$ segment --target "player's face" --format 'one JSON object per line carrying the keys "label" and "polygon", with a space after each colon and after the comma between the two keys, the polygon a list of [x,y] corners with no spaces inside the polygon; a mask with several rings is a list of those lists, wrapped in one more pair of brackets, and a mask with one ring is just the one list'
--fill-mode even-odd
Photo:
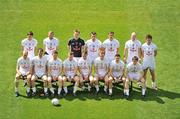
{"label": "player's face", "polygon": [[33,36],[34,35],[27,35],[27,38],[31,40]]}
{"label": "player's face", "polygon": [[133,59],[133,64],[136,65],[138,61],[138,60]]}
{"label": "player's face", "polygon": [[151,38],[147,38],[146,41],[149,45],[152,41],[152,39]]}
{"label": "player's face", "polygon": [[113,39],[114,35],[113,33],[109,33],[108,37],[110,38],[108,39]]}
{"label": "player's face", "polygon": [[54,53],[53,56],[54,59],[57,59],[58,55],[57,53]]}
{"label": "player's face", "polygon": [[131,38],[133,40],[137,39],[136,38],[136,34],[134,33],[132,33]]}
{"label": "player's face", "polygon": [[38,55],[42,57],[43,53],[43,50],[38,50]]}
{"label": "player's face", "polygon": [[91,34],[91,39],[94,40],[96,39],[96,35]]}
{"label": "player's face", "polygon": [[23,52],[23,58],[26,59],[28,55],[28,52]]}
{"label": "player's face", "polygon": [[74,32],[74,34],[73,34],[75,39],[78,39],[80,34],[78,32]]}
{"label": "player's face", "polygon": [[72,60],[74,56],[72,53],[69,53],[69,60]]}
{"label": "player's face", "polygon": [[87,54],[83,54],[83,58],[86,59],[87,58]]}
{"label": "player's face", "polygon": [[53,32],[50,32],[49,31],[48,36],[51,40],[54,36],[54,33]]}
{"label": "player's face", "polygon": [[100,58],[103,59],[105,55],[105,53],[104,52],[100,52]]}
{"label": "player's face", "polygon": [[116,62],[119,62],[120,58],[121,57],[117,56],[115,58]]}

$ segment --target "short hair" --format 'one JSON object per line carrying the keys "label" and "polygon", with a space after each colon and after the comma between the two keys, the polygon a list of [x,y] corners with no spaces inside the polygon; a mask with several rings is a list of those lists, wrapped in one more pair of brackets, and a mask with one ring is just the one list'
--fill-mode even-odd
{"label": "short hair", "polygon": [[120,57],[120,54],[116,54],[115,57]]}
{"label": "short hair", "polygon": [[138,61],[138,57],[136,56],[135,56],[131,59],[134,60]]}
{"label": "short hair", "polygon": [[42,48],[38,48],[38,51],[42,51],[43,53],[43,49]]}
{"label": "short hair", "polygon": [[114,32],[112,31],[110,31],[109,34],[114,34]]}
{"label": "short hair", "polygon": [[26,34],[28,35],[32,35],[33,37],[33,33],[34,32],[30,31]]}
{"label": "short hair", "polygon": [[104,53],[105,55],[105,48],[104,47],[100,47],[99,49],[99,53]]}
{"label": "short hair", "polygon": [[58,52],[59,51],[55,50],[54,49],[53,54],[58,54]]}
{"label": "short hair", "polygon": [[91,32],[92,35],[96,35],[98,33],[94,32]]}
{"label": "short hair", "polygon": [[149,34],[147,34],[146,37],[146,39],[152,39],[152,36]]}
{"label": "short hair", "polygon": [[80,34],[80,30],[76,29],[73,31],[76,32]]}

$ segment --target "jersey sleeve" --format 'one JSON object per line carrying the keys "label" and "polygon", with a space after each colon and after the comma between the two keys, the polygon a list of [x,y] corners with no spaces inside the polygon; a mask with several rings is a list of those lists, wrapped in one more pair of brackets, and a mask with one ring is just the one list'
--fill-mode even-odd
{"label": "jersey sleeve", "polygon": [[128,46],[128,42],[125,43],[125,48],[130,48]]}
{"label": "jersey sleeve", "polygon": [[116,40],[117,44],[117,48],[121,47],[120,46],[120,44],[118,40]]}

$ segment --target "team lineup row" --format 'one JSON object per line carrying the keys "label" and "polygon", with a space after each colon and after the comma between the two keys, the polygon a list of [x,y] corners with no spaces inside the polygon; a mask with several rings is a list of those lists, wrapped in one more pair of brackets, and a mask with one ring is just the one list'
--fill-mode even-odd
{"label": "team lineup row", "polygon": [[[32,96],[36,95],[35,81],[39,80],[43,81],[44,85],[44,92],[46,96],[54,96],[54,89],[52,86],[52,81],[57,81],[58,85],[58,96],[62,96],[61,92],[63,88],[66,96],[68,92],[67,85],[68,87],[68,82],[74,82],[73,94],[75,97],[78,87],[84,88],[84,82],[88,83],[88,89],[90,92],[92,87],[95,87],[97,94],[99,91],[99,80],[104,80],[104,91],[112,97],[113,92],[112,89],[113,83],[123,82],[124,90],[124,95],[129,98],[129,81],[137,81],[142,89],[142,96],[145,96],[146,88],[146,76],[148,68],[152,77],[152,88],[157,89],[155,75],[155,58],[157,54],[157,49],[156,45],[152,41],[152,35],[146,35],[146,41],[142,46],[140,41],[136,39],[136,34],[134,31],[131,35],[131,39],[125,43],[124,54],[124,59],[122,60],[120,59],[119,50],[119,41],[114,38],[114,32],[108,32],[108,38],[102,44],[96,37],[96,32],[91,32],[91,39],[85,42],[79,36],[81,31],[77,30],[74,30],[73,38],[69,40],[68,45],[69,50],[68,57],[64,62],[58,58],[58,54],[57,50],[59,42],[57,38],[54,37],[54,33],[52,31],[48,32],[48,37],[44,40],[45,52],[45,56],[42,48],[38,48],[38,54],[36,57],[34,54],[35,49],[37,45],[37,41],[33,37],[33,33],[29,32],[26,39],[22,40],[23,55],[18,59],[17,66],[16,70],[17,72],[15,80],[15,95],[19,96],[18,86],[19,84],[19,79],[26,79],[27,83],[26,90],[28,98],[31,96],[31,88],[32,90]],[[93,76],[92,72],[93,68],[95,72]]]}

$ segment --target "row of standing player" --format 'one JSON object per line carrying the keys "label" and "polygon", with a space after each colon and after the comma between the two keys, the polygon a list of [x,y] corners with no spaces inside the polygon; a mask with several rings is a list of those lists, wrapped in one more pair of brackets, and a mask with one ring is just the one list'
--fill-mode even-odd
{"label": "row of standing player", "polygon": [[[131,69],[129,69],[130,73],[131,74],[127,75],[127,79],[146,79],[146,73],[149,68],[152,76],[152,80],[153,88],[157,89],[157,87],[155,81],[155,75],[154,71],[155,67],[155,57],[157,53],[157,49],[155,44],[152,43],[152,36],[147,34],[146,39],[147,41],[141,47],[141,45],[140,41],[136,39],[136,35],[134,32],[131,34],[131,38],[130,40],[126,42],[125,46],[124,55],[124,62],[127,63],[132,64]],[[73,52],[74,58],[72,59],[76,60],[76,63],[80,58],[81,56],[81,52],[84,46],[87,48],[87,59],[89,59],[90,64],[92,64],[94,59],[98,58],[98,52],[100,47],[104,47],[105,49],[104,54],[107,61],[109,64],[114,58],[114,57],[118,52],[119,47],[119,43],[118,40],[114,39],[114,32],[110,32],[108,35],[108,39],[103,42],[103,45],[96,37],[96,33],[94,32],[91,33],[91,39],[89,40],[85,43],[84,42],[79,36],[80,32],[76,29],[74,32],[74,37],[68,42],[68,46],[71,52]],[[57,50],[58,44],[58,40],[54,37],[54,33],[49,31],[48,36],[44,41],[46,52],[49,54],[48,57],[52,57],[53,53],[53,51]],[[32,61],[32,59],[35,48],[37,44],[36,40],[33,39],[33,34],[34,33],[30,32],[28,34],[28,38],[22,41],[23,50],[28,51],[28,55]],[[112,79],[122,79],[122,68],[117,61],[114,66],[115,67],[111,66],[114,73],[111,74],[119,74],[121,75],[116,76],[112,76],[108,75],[108,80]],[[142,64],[136,63],[130,63],[132,58],[136,55],[138,57],[133,59],[142,58],[143,58],[143,64],[142,68],[137,68]],[[112,81],[105,81],[104,91],[105,90],[106,92],[108,87],[109,89],[109,94],[112,95],[112,86],[110,86]],[[102,65],[101,67],[100,65],[100,70],[105,70],[103,71],[106,75],[106,69],[103,69],[103,66],[106,66],[101,58],[99,58],[99,60],[97,64]],[[126,87],[124,82],[124,93],[129,96],[128,84]],[[61,92],[62,87],[65,87],[65,94],[67,91],[66,86],[62,86],[63,82],[61,82],[61,88],[59,87],[57,92]],[[138,77],[137,72],[141,72],[141,70],[139,69],[144,69],[144,73],[139,76]],[[107,79],[107,78],[100,76],[94,76],[97,78],[92,78],[96,80],[99,78],[102,79]],[[80,83],[76,84],[75,82],[74,90],[74,94],[75,94],[77,86],[78,85],[78,87]],[[31,82],[33,84],[32,88],[33,92],[37,92],[36,91],[34,87],[33,80],[31,80]],[[99,88],[97,83],[95,83],[96,90],[98,93],[99,89]],[[18,82],[20,75],[16,77],[15,83],[16,82]],[[145,95],[145,85],[144,87],[144,92],[142,89],[142,95]],[[16,94],[17,96],[18,94],[17,85],[15,90]],[[32,78],[30,79],[37,79],[38,77],[36,76],[32,76]],[[92,85],[90,82],[91,86],[89,84],[88,89],[92,86]],[[47,88],[44,88],[44,91],[47,92]],[[29,92],[30,88],[27,88],[27,92]],[[48,80],[45,84],[47,86],[48,84]],[[88,79],[92,79],[91,75]],[[128,80],[124,81],[128,83]],[[79,82],[81,78],[80,77],[78,82]],[[32,42],[30,44],[30,41],[34,41]],[[68,62],[67,64],[72,64]],[[51,93],[53,89],[51,88]],[[40,78],[42,78],[42,76],[39,77]],[[121,63],[123,64],[122,60]],[[99,53],[102,54],[104,53]],[[126,59],[127,56],[127,61]],[[94,64],[95,66],[95,61]],[[138,64],[137,66],[135,65]],[[97,71],[98,73],[98,68]]]}

